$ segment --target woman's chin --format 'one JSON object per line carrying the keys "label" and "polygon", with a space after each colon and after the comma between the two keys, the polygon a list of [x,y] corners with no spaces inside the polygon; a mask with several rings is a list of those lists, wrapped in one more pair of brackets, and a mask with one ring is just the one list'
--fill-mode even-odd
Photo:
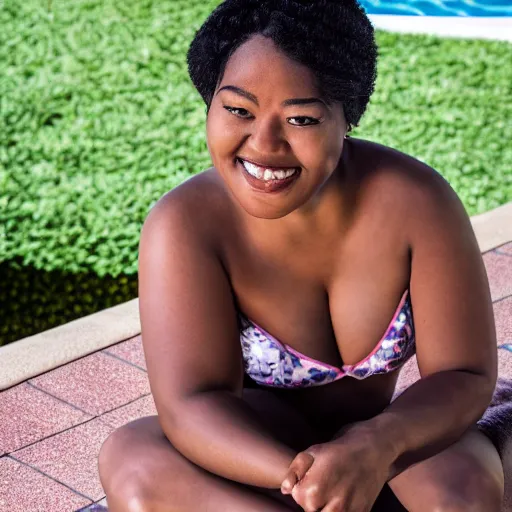
{"label": "woman's chin", "polygon": [[244,211],[253,217],[270,220],[283,218],[301,206],[302,202],[297,196],[297,194],[282,193],[272,194],[268,194],[253,190],[243,179],[237,179],[228,184],[232,195]]}
{"label": "woman's chin", "polygon": [[286,205],[280,205],[262,204],[256,201],[244,200],[237,198],[240,205],[246,213],[253,217],[261,219],[274,220],[285,217],[295,210],[297,208]]}

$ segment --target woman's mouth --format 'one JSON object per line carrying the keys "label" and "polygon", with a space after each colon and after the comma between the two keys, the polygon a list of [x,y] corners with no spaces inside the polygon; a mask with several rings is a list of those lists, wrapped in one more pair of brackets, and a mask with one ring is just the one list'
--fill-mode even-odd
{"label": "woman's mouth", "polygon": [[238,158],[237,157],[236,162],[243,172],[244,176],[252,188],[268,193],[279,192],[289,187],[299,176],[301,172],[301,167],[294,168],[270,169],[264,168]]}

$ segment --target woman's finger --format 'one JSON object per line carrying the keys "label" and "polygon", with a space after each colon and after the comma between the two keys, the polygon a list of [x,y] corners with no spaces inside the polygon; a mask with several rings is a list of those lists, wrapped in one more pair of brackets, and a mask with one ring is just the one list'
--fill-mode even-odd
{"label": "woman's finger", "polygon": [[289,494],[292,492],[293,488],[304,476],[311,467],[314,461],[313,456],[304,452],[300,452],[295,458],[290,465],[289,470],[281,486],[281,492],[284,494]]}
{"label": "woman's finger", "polygon": [[296,474],[293,470],[289,470],[286,476],[281,485],[281,490],[282,494],[290,494],[293,488],[298,481],[297,475]]}
{"label": "woman's finger", "polygon": [[331,500],[324,508],[323,507],[321,512],[343,512],[347,509],[345,505],[345,501],[341,499],[333,499],[335,500]]}

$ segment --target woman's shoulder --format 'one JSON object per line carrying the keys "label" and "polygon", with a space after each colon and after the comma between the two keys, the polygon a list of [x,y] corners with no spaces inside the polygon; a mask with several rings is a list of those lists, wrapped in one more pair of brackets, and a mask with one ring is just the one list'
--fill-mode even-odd
{"label": "woman's shoulder", "polygon": [[183,208],[196,208],[199,204],[205,208],[217,206],[218,201],[225,201],[226,191],[222,184],[222,180],[214,167],[211,167],[191,176],[180,184],[163,194],[159,200],[165,203],[172,203],[178,205]]}
{"label": "woman's shoulder", "polygon": [[219,242],[220,227],[224,226],[224,233],[231,217],[231,224],[233,220],[233,209],[232,202],[216,170],[212,167],[192,176],[174,188],[163,194],[155,203],[148,214],[145,223],[159,224],[164,229],[168,228],[174,232],[181,231],[181,236],[190,240],[194,239],[199,240],[211,247]]}
{"label": "woman's shoulder", "polygon": [[173,215],[181,215],[187,218],[189,222],[204,224],[204,222],[209,223],[213,221],[219,221],[221,216],[225,216],[232,205],[231,200],[220,177],[213,166],[187,179],[179,185],[163,194],[156,202],[153,208],[157,207],[162,210],[166,210],[173,213]]}
{"label": "woman's shoulder", "polygon": [[439,172],[420,160],[397,149],[367,140],[351,138],[354,167],[362,198],[367,200],[366,204],[372,204],[382,212],[383,207],[388,213],[394,211],[403,215],[421,217],[421,213],[428,214],[429,210],[443,211],[450,210],[452,206],[460,207],[460,200],[448,182]]}

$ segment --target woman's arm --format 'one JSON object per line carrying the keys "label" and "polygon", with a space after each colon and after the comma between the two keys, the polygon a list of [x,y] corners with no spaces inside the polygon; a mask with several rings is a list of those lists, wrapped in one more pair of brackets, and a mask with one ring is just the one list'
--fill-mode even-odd
{"label": "woman's arm", "polygon": [[377,436],[376,442],[389,446],[395,459],[391,477],[395,476],[412,464],[435,455],[454,442],[481,417],[491,399],[497,376],[496,338],[491,298],[485,269],[469,219],[459,199],[445,181],[431,170],[433,179],[426,180],[419,189],[409,195],[411,217],[404,219],[410,238],[411,260],[411,276],[410,287],[416,336],[417,358],[422,379],[411,386],[382,413],[364,425]]}
{"label": "woman's arm", "polygon": [[216,253],[206,216],[190,206],[182,185],[162,198],[151,211],[142,229],[139,251],[139,297],[143,344],[150,383],[162,429],[169,440],[188,459],[212,473],[241,483],[270,488],[279,488],[289,465],[296,452],[273,439],[261,424],[253,410],[242,400],[243,378],[242,356],[233,297],[228,279]]}

